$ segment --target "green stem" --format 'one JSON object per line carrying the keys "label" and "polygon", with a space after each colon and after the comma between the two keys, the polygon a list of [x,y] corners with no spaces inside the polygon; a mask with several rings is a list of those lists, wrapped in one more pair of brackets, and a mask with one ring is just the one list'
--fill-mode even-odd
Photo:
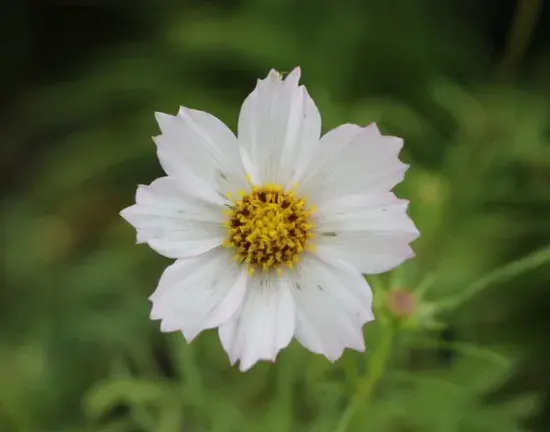
{"label": "green stem", "polygon": [[542,5],[542,0],[518,0],[516,11],[508,38],[506,51],[500,65],[500,75],[507,78],[513,75],[516,67],[526,50],[537,22],[538,15]]}
{"label": "green stem", "polygon": [[367,372],[360,378],[357,391],[342,416],[336,429],[337,432],[346,432],[356,412],[362,407],[366,407],[370,404],[374,394],[375,388],[385,372],[389,357],[394,336],[394,330],[390,324],[386,324],[382,330],[382,336],[378,348],[369,359]]}
{"label": "green stem", "polygon": [[468,300],[483,290],[490,285],[500,282],[509,280],[513,278],[550,262],[550,246],[541,249],[525,257],[507,264],[502,267],[495,270],[477,281],[462,291],[462,293],[451,298],[440,302],[436,306],[438,311],[455,308]]}

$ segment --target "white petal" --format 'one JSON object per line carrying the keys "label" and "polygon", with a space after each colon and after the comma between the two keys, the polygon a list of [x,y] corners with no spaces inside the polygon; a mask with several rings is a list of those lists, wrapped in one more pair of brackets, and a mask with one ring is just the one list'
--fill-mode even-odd
{"label": "white petal", "polygon": [[324,355],[331,361],[336,361],[342,354],[345,348],[350,348],[360,351],[365,350],[362,328],[365,323],[374,320],[371,307],[372,301],[372,294],[369,286],[360,273],[348,267],[342,268],[329,264],[311,256],[306,256],[300,264],[298,271],[298,278],[295,291],[296,307],[298,320],[296,330],[296,337],[300,343],[313,352]]}
{"label": "white petal", "polygon": [[279,351],[287,346],[293,337],[295,326],[295,307],[290,282],[287,277],[257,275],[250,280],[245,301],[241,311],[230,320],[221,326],[219,330],[220,339],[225,350],[228,354],[232,365],[240,359],[240,370],[245,371],[249,369],[260,360],[275,361]]}
{"label": "white petal", "polygon": [[166,177],[155,180],[150,186],[139,186],[136,195],[136,204],[123,210],[120,215],[136,228],[138,243],[146,242],[155,250],[161,254],[170,258],[178,258],[189,257],[201,254],[221,244],[225,235],[223,227],[224,218],[223,207],[206,202],[187,194],[177,179]]}
{"label": "white petal", "polygon": [[349,194],[384,192],[390,191],[393,187],[401,181],[408,166],[397,158],[403,143],[402,139],[395,137],[381,135],[374,124],[364,128],[347,124],[332,130],[322,137],[319,144],[319,153],[310,166],[307,175],[300,188],[301,192],[318,205],[326,201]]}
{"label": "white petal", "polygon": [[266,79],[258,81],[257,86],[244,102],[239,117],[239,141],[242,147],[242,156],[248,172],[255,184],[278,183],[288,187],[295,176],[295,171],[306,164],[319,140],[321,128],[321,120],[319,111],[303,86],[299,86],[300,69],[296,68],[283,80],[278,72],[271,70]]}
{"label": "white petal", "polygon": [[397,266],[407,259],[412,258],[414,254],[409,244],[419,236],[419,232],[407,214],[408,201],[396,198],[391,192],[367,195],[351,195],[329,201],[320,207],[315,224],[316,228],[316,255],[332,261],[337,260],[348,262],[364,274],[374,274],[387,271]]}
{"label": "white petal", "polygon": [[232,260],[230,251],[218,248],[199,257],[187,259],[181,259],[166,269],[161,278],[157,290],[149,297],[153,304],[151,312],[151,319],[161,319],[161,330],[165,332],[181,330],[187,341],[191,342],[202,330],[218,327],[232,317],[242,305],[246,291],[247,277],[246,268],[238,265]]}
{"label": "white petal", "polygon": [[246,188],[246,176],[242,162],[239,156],[239,149],[237,140],[233,133],[217,118],[205,112],[189,109],[182,107],[177,116],[160,113],[156,113],[156,117],[163,135],[155,137],[160,162],[167,174],[180,179],[193,188],[203,192],[202,197],[210,198],[219,200],[227,192],[233,192],[240,189]]}

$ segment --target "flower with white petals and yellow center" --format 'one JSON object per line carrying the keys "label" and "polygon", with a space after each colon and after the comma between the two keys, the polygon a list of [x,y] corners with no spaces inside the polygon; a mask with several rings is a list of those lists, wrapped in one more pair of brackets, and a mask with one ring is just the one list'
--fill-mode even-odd
{"label": "flower with white petals and yellow center", "polygon": [[398,160],[402,139],[382,135],[374,124],[364,127],[348,124],[337,127],[321,137],[320,113],[304,87],[299,85],[300,71],[297,67],[284,80],[278,72],[271,71],[245,100],[239,116],[238,138],[217,118],[203,111],[181,108],[177,116],[156,114],[162,134],[155,138],[159,160],[167,175],[137,189],[136,204],[120,212],[136,229],[138,242],[144,242],[161,254],[177,260],[162,275],[157,289],[151,296],[152,305],[151,318],[161,320],[161,331],[181,331],[189,342],[205,329],[218,328],[220,340],[232,363],[239,361],[241,370],[247,370],[260,360],[273,360],[294,337],[311,351],[325,355],[331,361],[338,359],[345,348],[364,350],[362,326],[373,319],[371,291],[362,274],[372,274],[387,271],[414,255],[409,245],[419,234],[406,212],[407,202],[396,197],[390,190],[402,180],[407,166]]}

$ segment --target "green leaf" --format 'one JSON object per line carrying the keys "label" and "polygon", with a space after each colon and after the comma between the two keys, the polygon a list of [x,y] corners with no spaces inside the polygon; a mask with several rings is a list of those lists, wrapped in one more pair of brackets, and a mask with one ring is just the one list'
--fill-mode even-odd
{"label": "green leaf", "polygon": [[172,392],[171,386],[165,382],[157,381],[128,378],[129,379],[112,379],[97,384],[85,395],[84,402],[84,409],[88,416],[95,418],[105,414],[110,410],[120,404],[139,405],[160,404],[162,400],[167,398]]}

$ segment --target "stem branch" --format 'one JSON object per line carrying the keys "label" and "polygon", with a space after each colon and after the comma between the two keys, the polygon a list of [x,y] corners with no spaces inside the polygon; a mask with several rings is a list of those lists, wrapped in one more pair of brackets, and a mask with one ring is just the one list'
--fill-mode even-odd
{"label": "stem branch", "polygon": [[538,250],[525,257],[505,265],[497,269],[475,282],[465,289],[459,294],[446,300],[441,301],[437,305],[438,311],[452,309],[464,303],[490,285],[500,282],[506,281],[518,276],[543,265],[550,263],[550,246]]}

